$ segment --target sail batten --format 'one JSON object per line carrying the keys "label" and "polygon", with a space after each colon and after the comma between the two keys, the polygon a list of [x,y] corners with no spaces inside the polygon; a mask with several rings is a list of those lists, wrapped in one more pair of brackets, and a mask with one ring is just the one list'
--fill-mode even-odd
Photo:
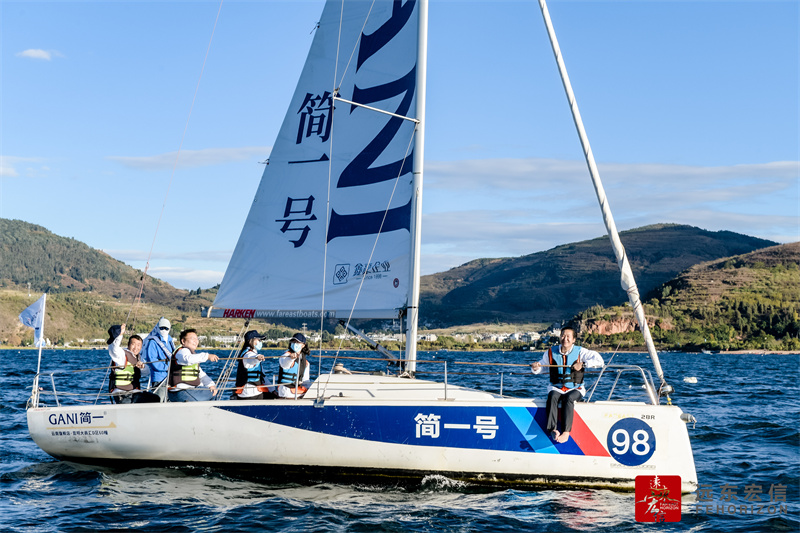
{"label": "sail batten", "polygon": [[417,2],[327,2],[303,70],[237,244],[214,303],[213,313],[260,313],[265,319],[297,315],[310,317],[396,318],[409,306],[413,204],[412,163],[414,159],[417,100]]}

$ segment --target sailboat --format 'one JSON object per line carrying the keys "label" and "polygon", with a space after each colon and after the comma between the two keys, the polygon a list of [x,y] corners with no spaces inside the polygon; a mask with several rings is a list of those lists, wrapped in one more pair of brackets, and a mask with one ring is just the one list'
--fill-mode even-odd
{"label": "sailboat", "polygon": [[449,384],[416,378],[426,71],[427,0],[360,2],[329,0],[324,7],[305,65],[214,304],[203,312],[206,316],[257,319],[303,318],[307,320],[400,319],[408,341],[398,375],[345,374],[322,371],[301,399],[46,407],[35,389],[27,413],[30,432],[37,445],[56,458],[88,463],[151,464],[188,464],[244,469],[269,476],[297,472],[334,479],[419,479],[436,474],[473,483],[500,486],[602,487],[632,490],[637,475],[678,475],[684,492],[696,490],[697,480],[687,425],[693,417],[668,401],[671,388],[666,382],[647,325],[631,271],[613,221],[585,135],[544,0],[540,4],[620,269],[623,284],[642,328],[660,384],[639,366],[607,365],[597,379],[618,379],[624,371],[641,377],[642,401],[606,399],[576,403],[574,428],[567,443],[556,443],[544,432],[544,401],[503,395]]}

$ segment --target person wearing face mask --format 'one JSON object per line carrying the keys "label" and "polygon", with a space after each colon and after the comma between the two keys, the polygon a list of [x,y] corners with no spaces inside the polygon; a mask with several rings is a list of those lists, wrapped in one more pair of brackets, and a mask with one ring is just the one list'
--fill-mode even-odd
{"label": "person wearing face mask", "polygon": [[164,383],[168,375],[170,358],[176,348],[175,341],[169,334],[171,327],[169,319],[162,317],[144,340],[140,359],[145,364],[145,368],[142,372],[142,379],[146,379],[148,373],[150,378],[150,389],[164,401],[167,395],[167,390]]}
{"label": "person wearing face mask", "polygon": [[307,356],[310,354],[305,336],[301,333],[296,333],[290,341],[289,349],[279,358],[278,393],[279,398],[300,398],[307,390],[311,383],[310,378],[310,371]]}
{"label": "person wearing face mask", "polygon": [[232,398],[239,400],[255,400],[275,397],[269,392],[265,385],[265,375],[261,364],[265,357],[257,352],[263,347],[262,340],[266,338],[255,330],[246,332],[242,349],[238,357],[238,361],[235,384],[236,388]]}

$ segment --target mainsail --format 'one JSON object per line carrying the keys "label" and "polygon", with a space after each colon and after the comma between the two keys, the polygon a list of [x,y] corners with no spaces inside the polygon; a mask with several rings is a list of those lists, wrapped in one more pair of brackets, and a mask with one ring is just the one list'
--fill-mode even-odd
{"label": "mainsail", "polygon": [[413,168],[417,108],[418,2],[327,2],[299,81],[212,309],[208,315],[252,318],[311,317],[398,318],[411,305],[413,218],[417,210]]}

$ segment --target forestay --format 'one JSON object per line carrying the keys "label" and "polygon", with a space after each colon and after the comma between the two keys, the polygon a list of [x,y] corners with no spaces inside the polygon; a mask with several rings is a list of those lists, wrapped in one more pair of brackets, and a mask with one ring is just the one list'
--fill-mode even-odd
{"label": "forestay", "polygon": [[[411,236],[414,202],[412,169],[415,125],[418,33],[417,2],[327,2],[302,73],[231,260],[209,315],[252,318],[352,316],[356,318],[397,318],[409,304]],[[396,114],[391,115],[334,100],[337,90],[340,98]]]}

